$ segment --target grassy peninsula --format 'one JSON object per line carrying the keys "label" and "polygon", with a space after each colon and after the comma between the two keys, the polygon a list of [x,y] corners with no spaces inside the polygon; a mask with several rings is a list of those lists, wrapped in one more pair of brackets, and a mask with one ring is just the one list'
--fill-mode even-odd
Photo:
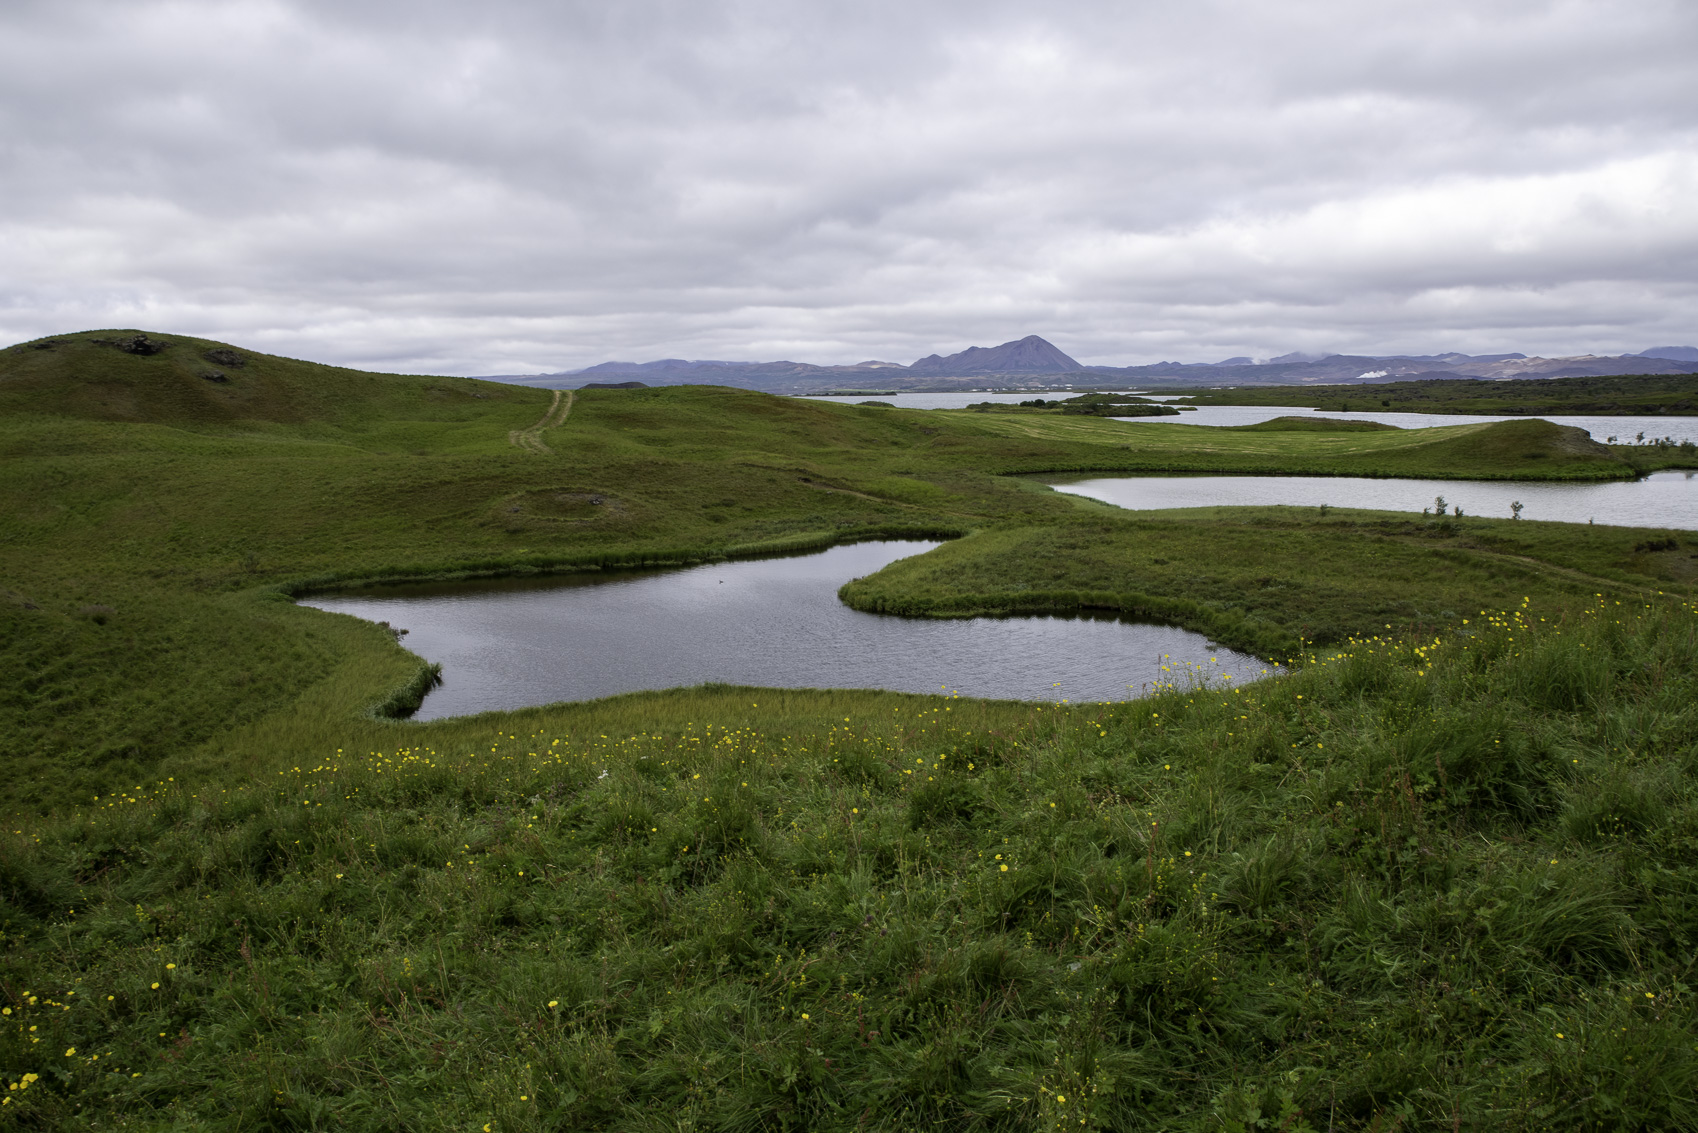
{"label": "grassy peninsula", "polygon": [[953,616],[1093,608],[1184,624],[1237,647],[1279,660],[1297,656],[1304,642],[1330,644],[1369,631],[1427,632],[1458,626],[1472,607],[1503,609],[1537,593],[1543,603],[1562,605],[1603,592],[1644,598],[1664,589],[1687,593],[1698,578],[1698,561],[1686,547],[1698,540],[1674,538],[1674,546],[1649,549],[1644,538],[1625,548],[1618,529],[1509,520],[1442,519],[1328,508],[1213,508],[1121,513],[1103,506],[1066,523],[1029,524],[977,532],[843,586],[840,597],[855,608],[884,613]]}
{"label": "grassy peninsula", "polygon": [[[1320,428],[1218,430],[1067,415],[904,411],[694,387],[561,394],[469,380],[360,374],[178,336],[107,330],[0,350],[0,729],[8,761],[0,858],[0,1120],[35,1129],[985,1129],[1698,1128],[1690,968],[1698,915],[1698,624],[1686,533],[1295,508],[1128,514],[1048,490],[1031,474],[1154,470],[1605,479],[1681,453],[1626,453],[1536,420],[1398,433]],[[1239,690],[1177,686],[1153,700],[1114,705],[1034,705],[864,692],[700,688],[418,724],[395,718],[423,689],[422,665],[380,627],[295,606],[290,597],[341,581],[550,572],[692,562],[903,534],[960,537],[844,589],[863,608],[932,614],[1113,605],[1300,663],[1294,676]]]}
{"label": "grassy peninsula", "polygon": [[1304,406],[1333,411],[1370,410],[1487,415],[1698,415],[1698,374],[1657,374],[1642,375],[1496,380],[1474,379],[1429,379],[1337,386],[1306,385],[1249,387],[1200,392],[1181,399],[1177,404]]}

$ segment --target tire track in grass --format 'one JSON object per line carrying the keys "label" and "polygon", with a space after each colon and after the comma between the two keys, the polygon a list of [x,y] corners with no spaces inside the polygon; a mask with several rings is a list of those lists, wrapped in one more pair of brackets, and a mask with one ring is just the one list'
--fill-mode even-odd
{"label": "tire track in grass", "polygon": [[[1489,551],[1481,549],[1469,549],[1469,553],[1480,558],[1512,563],[1527,568],[1533,573],[1583,583],[1589,588],[1595,586],[1607,592],[1611,590],[1636,594],[1643,598],[1664,594],[1654,583],[1641,584],[1608,578],[1578,569],[1510,553]],[[1679,588],[1683,585],[1677,581],[1663,584],[1671,588]]]}
{"label": "tire track in grass", "polygon": [[574,391],[556,390],[548,410],[536,424],[525,429],[509,431],[509,440],[513,445],[538,454],[549,454],[553,451],[542,439],[542,430],[560,427],[568,417],[574,402]]}

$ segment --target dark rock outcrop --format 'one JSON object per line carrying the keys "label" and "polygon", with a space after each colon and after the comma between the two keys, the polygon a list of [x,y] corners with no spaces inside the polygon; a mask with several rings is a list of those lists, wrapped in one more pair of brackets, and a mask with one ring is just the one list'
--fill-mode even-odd
{"label": "dark rock outcrop", "polygon": [[111,345],[123,352],[134,355],[143,356],[157,355],[168,347],[169,343],[151,339],[144,333],[109,341]]}

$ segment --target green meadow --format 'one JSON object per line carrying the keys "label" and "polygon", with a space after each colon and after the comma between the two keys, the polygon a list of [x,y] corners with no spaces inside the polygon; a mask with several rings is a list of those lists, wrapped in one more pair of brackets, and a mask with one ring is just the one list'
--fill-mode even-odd
{"label": "green meadow", "polygon": [[[0,860],[0,1122],[31,1129],[1087,1129],[1698,1128],[1698,1043],[1688,980],[1698,914],[1698,620],[1688,533],[1294,507],[1130,513],[1052,491],[1038,475],[1152,471],[1602,480],[1695,463],[1676,450],[1607,446],[1539,420],[1394,432],[1297,422],[1237,431],[1046,413],[914,412],[692,386],[563,394],[465,379],[362,374],[180,336],[97,330],[0,350],[0,732],[7,761]],[[406,721],[431,673],[384,628],[294,605],[294,597],[349,582],[602,571],[701,562],[906,535],[952,540],[843,588],[851,606],[910,617],[1100,608],[1176,623],[1291,666],[1291,675],[1233,690],[1186,678],[1150,700],[1080,705],[714,685],[424,723]]]}

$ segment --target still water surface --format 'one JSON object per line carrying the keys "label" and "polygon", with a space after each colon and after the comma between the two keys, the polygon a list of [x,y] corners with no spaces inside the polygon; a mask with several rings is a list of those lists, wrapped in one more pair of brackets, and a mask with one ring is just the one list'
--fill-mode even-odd
{"label": "still water surface", "polygon": [[[870,400],[885,402],[899,408],[914,409],[947,409],[964,408],[971,404],[988,402],[1009,405],[1037,398],[1049,400],[1069,398],[1076,395],[1073,391],[1052,389],[1009,393],[964,391],[930,392],[904,392],[896,394],[805,396],[807,400],[855,404]],[[1106,392],[1128,392],[1124,391],[1101,391]]]}
{"label": "still water surface", "polygon": [[1262,476],[1147,476],[1094,478],[1053,483],[1057,489],[1134,510],[1232,505],[1330,506],[1415,512],[1435,506],[1435,497],[1444,496],[1448,507],[1461,507],[1467,516],[1510,518],[1512,501],[1523,503],[1522,519],[1698,530],[1698,472],[1660,472],[1634,482],[1568,483]]}
{"label": "still water surface", "polygon": [[[1525,419],[1532,415],[1511,415],[1495,416],[1355,410],[1349,412],[1285,406],[1200,406],[1177,417],[1127,418],[1123,420],[1225,427],[1248,425],[1285,416],[1313,417],[1373,421],[1408,429]],[[1674,416],[1535,415],[1554,424],[1576,426],[1589,432],[1594,440],[1604,443],[1615,437],[1615,443],[1632,444],[1640,433],[1646,441],[1667,438],[1677,443],[1689,440],[1698,442],[1698,416]],[[1167,401],[1176,395],[1151,395],[1152,400]]]}
{"label": "still water surface", "polygon": [[1175,628],[1103,618],[1025,617],[930,620],[867,614],[843,606],[835,595],[841,584],[938,544],[888,541],[841,546],[804,556],[714,564],[678,570],[533,580],[374,588],[354,594],[313,597],[302,604],[407,628],[406,647],[443,667],[444,685],[428,694],[416,720],[714,682],[785,688],[874,688],[930,694],[946,689],[975,697],[1075,701],[1121,700],[1186,674],[1187,662],[1239,684],[1270,670],[1254,657],[1210,646],[1205,636]]}
{"label": "still water surface", "polygon": [[[1448,414],[1408,413],[1361,409],[1345,413],[1336,410],[1318,411],[1309,407],[1277,406],[1202,406],[1184,410],[1179,416],[1122,419],[1138,423],[1175,424],[1226,427],[1254,424],[1282,416],[1318,416],[1375,421],[1406,429],[1523,419],[1526,415],[1485,416]],[[1547,415],[1542,419],[1587,430],[1600,443],[1614,435],[1618,443],[1629,444],[1641,432],[1647,440],[1669,438],[1678,443],[1689,440],[1698,442],[1698,416],[1597,416]],[[871,399],[886,401],[900,408],[921,409],[963,408],[973,402],[991,401],[1010,404],[1036,397],[1063,398],[1072,394],[1062,391],[997,394],[952,392],[882,395]],[[852,403],[870,399],[864,395],[810,399]],[[1141,394],[1156,401],[1170,401],[1185,394]],[[1341,395],[1354,399],[1368,395],[1345,393]]]}

